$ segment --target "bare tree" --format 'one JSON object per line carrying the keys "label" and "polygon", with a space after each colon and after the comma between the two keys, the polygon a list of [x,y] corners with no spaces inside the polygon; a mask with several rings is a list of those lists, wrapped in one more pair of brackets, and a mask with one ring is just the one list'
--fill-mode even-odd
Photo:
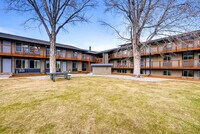
{"label": "bare tree", "polygon": [[104,21],[102,24],[108,26],[115,31],[120,38],[126,41],[129,40],[131,43],[133,48],[134,66],[134,70],[133,75],[139,77],[140,77],[141,65],[141,52],[147,45],[151,40],[159,36],[173,35],[178,33],[183,32],[187,29],[191,30],[197,26],[194,19],[198,17],[198,7],[195,6],[197,1],[195,0],[181,0],[183,1],[177,0],[105,0],[106,12],[113,12],[118,15],[121,15],[124,19],[126,24],[130,27],[131,31],[130,37],[127,38],[120,34],[116,27]]}
{"label": "bare tree", "polygon": [[61,29],[64,29],[67,24],[75,24],[78,22],[87,22],[88,20],[85,16],[85,12],[86,10],[95,6],[94,0],[5,0],[7,4],[7,9],[9,10],[13,10],[19,12],[27,12],[31,14],[30,18],[25,22],[34,21],[34,22],[38,21],[39,25],[43,25],[49,38],[50,42],[50,73],[55,73],[56,71],[56,37]]}

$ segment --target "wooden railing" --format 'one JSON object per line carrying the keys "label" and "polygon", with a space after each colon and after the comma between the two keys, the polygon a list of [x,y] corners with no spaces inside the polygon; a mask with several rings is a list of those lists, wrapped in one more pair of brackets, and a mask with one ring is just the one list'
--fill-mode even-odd
{"label": "wooden railing", "polygon": [[[161,61],[151,61],[151,63],[149,62],[141,62],[141,68],[144,69],[151,69],[149,68],[154,69],[200,69],[200,59],[191,59],[187,60],[177,60]],[[130,63],[128,64],[114,64],[113,68],[120,68],[124,69],[128,68],[132,68],[134,67],[134,63]]]}
{"label": "wooden railing", "polygon": [[[27,47],[22,47],[12,46],[10,45],[0,44],[0,55],[7,56],[11,56],[24,57],[41,58],[49,58],[49,54],[46,52],[45,48],[36,49],[32,48],[31,49]],[[86,54],[78,54],[80,53],[75,54],[68,52],[57,52],[57,59],[70,60],[85,61],[98,62],[99,59],[94,56]]]}
{"label": "wooden railing", "polygon": [[133,57],[133,55],[131,54],[119,54],[116,53],[109,55],[109,59],[117,59],[120,58],[118,59],[122,58],[126,58]]}
{"label": "wooden railing", "polygon": [[20,47],[3,44],[0,44],[0,55],[16,56],[24,56],[31,57],[42,58],[46,55],[45,54],[43,49],[39,49],[31,48],[31,49],[27,47]]}
{"label": "wooden railing", "polygon": [[151,47],[151,51],[149,49],[147,52],[147,49],[144,49],[141,54],[142,55],[149,55],[150,53],[150,51],[152,55],[157,54],[169,53],[176,52],[192,51],[193,50],[200,50],[200,45],[198,44],[190,44],[186,45],[173,45],[170,47],[166,46],[165,48],[164,45],[157,46],[155,47]]}
{"label": "wooden railing", "polygon": [[[146,49],[144,49],[141,53],[142,56],[149,55],[150,55],[150,51],[152,55],[157,54],[169,53],[176,52],[180,52],[189,51],[196,50],[200,50],[200,45],[196,44],[190,44],[188,45],[177,45],[179,46],[172,45],[172,47],[166,47],[168,46],[164,47],[163,45],[154,47],[151,48],[151,51]],[[114,59],[127,58],[133,57],[133,55],[129,53],[125,54],[118,52],[120,53],[114,53],[110,55],[109,56],[110,59]]]}
{"label": "wooden railing", "polygon": [[103,63],[103,58],[96,58],[96,63]]}

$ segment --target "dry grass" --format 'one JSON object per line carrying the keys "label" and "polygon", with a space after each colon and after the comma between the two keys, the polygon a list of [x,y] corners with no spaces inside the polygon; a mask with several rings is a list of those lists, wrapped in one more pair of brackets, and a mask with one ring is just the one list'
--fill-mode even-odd
{"label": "dry grass", "polygon": [[196,82],[178,82],[168,81],[157,83],[138,82],[134,81],[99,77],[82,77],[78,78],[74,78],[69,81],[61,79],[54,83],[49,80],[34,80],[18,78],[19,79],[0,80],[0,133],[74,133],[188,133],[200,133],[200,83]]}

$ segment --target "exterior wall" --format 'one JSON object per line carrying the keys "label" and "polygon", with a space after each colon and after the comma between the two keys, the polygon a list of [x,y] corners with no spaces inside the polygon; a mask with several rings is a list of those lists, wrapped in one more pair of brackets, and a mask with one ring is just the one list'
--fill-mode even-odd
{"label": "exterior wall", "polygon": [[198,79],[200,79],[200,70],[196,71],[194,71],[194,77]]}
{"label": "exterior wall", "polygon": [[106,64],[109,62],[108,59],[108,53],[103,53],[103,63]]}
{"label": "exterior wall", "polygon": [[130,75],[131,71],[132,70],[127,70],[127,74],[128,72]]}
{"label": "exterior wall", "polygon": [[110,75],[111,73],[111,67],[92,67],[92,73],[95,75]]}
{"label": "exterior wall", "polygon": [[45,61],[46,60],[42,59],[40,61],[40,71],[41,73],[45,73]]}
{"label": "exterior wall", "polygon": [[12,68],[11,69],[12,73],[15,73],[15,58],[13,56],[11,62],[12,62],[11,65],[12,63]]}
{"label": "exterior wall", "polygon": [[77,62],[77,67],[79,72],[82,71],[82,62]]}
{"label": "exterior wall", "polygon": [[67,61],[67,71],[71,71],[72,73],[72,61]]}

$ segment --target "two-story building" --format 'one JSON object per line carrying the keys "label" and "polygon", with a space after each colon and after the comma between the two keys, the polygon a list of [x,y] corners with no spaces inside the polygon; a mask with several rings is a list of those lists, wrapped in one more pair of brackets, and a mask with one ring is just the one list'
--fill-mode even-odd
{"label": "two-story building", "polygon": [[[49,72],[49,49],[50,45],[49,42],[35,39],[18,36],[9,34],[1,33],[0,34],[0,73],[24,74],[39,73],[44,73],[42,74]],[[81,49],[73,46],[61,44],[56,44],[57,53],[56,62],[57,71],[70,71],[75,73],[78,72],[90,72],[90,64],[92,63],[96,63],[98,60],[95,51]]]}
{"label": "two-story building", "polygon": [[[146,47],[142,48],[141,57],[141,73],[147,75],[151,76],[168,77],[175,77],[179,78],[183,77],[191,78],[195,78],[200,79],[200,39],[199,37],[200,31],[193,31],[193,32],[181,34],[165,38],[153,40],[147,43]],[[112,72],[116,74],[132,74],[133,72],[134,62],[132,50],[132,46],[129,42],[129,44],[120,45],[119,47],[111,50],[102,51],[103,55],[107,55],[107,59],[108,63],[113,63]]]}
{"label": "two-story building", "polygon": [[[147,76],[167,77],[186,78],[194,78],[199,79],[200,77],[200,31],[195,31],[187,33],[164,38],[153,40],[147,43],[146,47],[142,48],[141,57],[141,73]],[[29,74],[33,73],[37,74],[41,73],[45,74],[45,73],[49,72],[49,42],[35,39],[18,36],[4,33],[0,33],[0,73],[25,74]],[[57,42],[56,46],[57,52],[56,63],[57,71],[70,71],[73,73],[89,73],[91,70],[91,63],[113,63],[112,72],[114,74],[122,74],[129,75],[133,74],[134,60],[132,50],[132,46],[130,43],[122,45],[116,48],[111,49],[99,52],[92,51],[79,48],[69,45],[59,44]]]}

